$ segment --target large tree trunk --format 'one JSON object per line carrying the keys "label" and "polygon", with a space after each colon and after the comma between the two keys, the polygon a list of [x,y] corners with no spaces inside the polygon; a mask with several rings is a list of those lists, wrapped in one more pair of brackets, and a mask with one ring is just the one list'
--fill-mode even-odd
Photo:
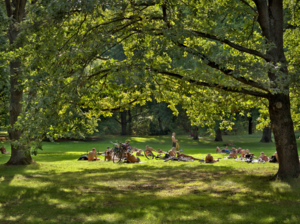
{"label": "large tree trunk", "polygon": [[263,130],[263,135],[261,140],[260,141],[260,142],[267,143],[272,142],[271,133],[272,135],[272,129],[269,127],[265,127]]}
{"label": "large tree trunk", "polygon": [[[23,91],[24,90],[20,89],[21,71],[20,72],[21,62],[16,59],[10,63],[10,74],[11,94],[11,98],[9,111],[10,115],[10,123],[11,127],[9,131],[9,136],[11,140],[11,155],[10,160],[6,163],[9,165],[23,165],[30,164],[35,161],[33,161],[30,154],[30,150],[25,146],[21,146],[14,143],[19,139],[21,135],[22,131],[15,128],[15,124],[17,121],[18,117],[22,112],[22,105]],[[16,23],[20,23],[22,21],[25,14],[25,10],[26,0],[13,1],[14,5],[8,0],[6,0],[5,3],[8,17],[13,17],[12,21]],[[11,45],[14,44],[17,37],[20,32],[16,27],[14,23],[11,23],[9,27],[8,34],[9,40]]]}
{"label": "large tree trunk", "polygon": [[222,135],[221,130],[219,127],[217,130],[216,128],[216,136],[214,141],[224,141],[222,139]]}
{"label": "large tree trunk", "polygon": [[127,112],[125,111],[121,112],[120,111],[121,119],[121,135],[127,135]]}
{"label": "large tree trunk", "polygon": [[297,147],[296,140],[294,132],[293,122],[291,118],[290,107],[290,100],[288,95],[280,94],[276,94],[271,97],[269,101],[269,110],[274,137],[277,151],[279,160],[279,166],[278,175],[279,179],[294,178],[298,177],[299,173],[299,163]]}
{"label": "large tree trunk", "polygon": [[269,70],[268,75],[271,84],[270,88],[274,90],[275,93],[270,92],[268,97],[269,103],[269,111],[273,133],[279,160],[279,169],[277,174],[280,179],[297,178],[299,174],[299,163],[297,147],[294,131],[293,123],[290,111],[289,84],[289,76],[287,67],[288,63],[284,54],[283,37],[284,28],[283,27],[284,23],[283,14],[283,1],[281,0],[264,1],[258,0],[253,0],[257,7],[258,15],[258,21],[263,35],[269,43],[274,45],[266,52],[269,62],[273,64],[274,68],[279,66],[281,74],[276,74]]}

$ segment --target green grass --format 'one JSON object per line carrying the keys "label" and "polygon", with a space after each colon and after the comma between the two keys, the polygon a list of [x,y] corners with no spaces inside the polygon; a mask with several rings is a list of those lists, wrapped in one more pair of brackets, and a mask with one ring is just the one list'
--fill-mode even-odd
{"label": "green grass", "polygon": [[[8,167],[0,165],[0,223],[134,223],[268,223],[299,223],[300,185],[299,179],[288,183],[277,181],[269,181],[270,177],[275,174],[278,168],[278,164],[253,164],[241,163],[222,159],[219,163],[211,164],[202,164],[198,162],[180,162],[170,161],[165,163],[161,160],[151,160],[142,159],[146,163],[132,164],[115,164],[103,161],[97,162],[77,161],[80,155],[94,147],[103,152],[107,146],[111,146],[110,140],[125,141],[125,137],[108,137],[98,142],[72,142],[44,143],[44,150],[34,157],[38,165]],[[216,157],[224,156],[215,154],[215,147],[222,144],[214,142],[209,137],[201,138],[198,143],[185,136],[177,136],[185,153],[202,159],[209,151]],[[275,143],[259,143],[260,136],[246,136],[223,136],[224,142],[231,140],[238,146],[249,149],[257,155],[263,150],[268,156],[275,152]],[[130,137],[132,145],[144,149],[147,144],[155,148],[169,150],[171,145],[171,136],[151,136],[149,137]],[[4,163],[9,159],[9,155],[0,155],[0,164]],[[9,148],[8,141],[4,145]]]}

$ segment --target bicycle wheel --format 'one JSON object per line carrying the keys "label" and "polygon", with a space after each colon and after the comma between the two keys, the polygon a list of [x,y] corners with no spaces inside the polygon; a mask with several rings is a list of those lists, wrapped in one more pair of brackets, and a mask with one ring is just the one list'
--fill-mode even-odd
{"label": "bicycle wheel", "polygon": [[147,159],[153,159],[154,157],[154,156],[153,152],[149,151],[150,150],[146,150],[145,149],[144,154]]}
{"label": "bicycle wheel", "polygon": [[113,159],[113,163],[120,163],[122,161],[123,157],[123,152],[122,154],[119,150],[118,152],[114,154]]}

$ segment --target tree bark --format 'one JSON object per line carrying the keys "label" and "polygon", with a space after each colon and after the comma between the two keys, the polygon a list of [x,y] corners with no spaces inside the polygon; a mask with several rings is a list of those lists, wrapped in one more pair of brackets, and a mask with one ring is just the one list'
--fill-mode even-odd
{"label": "tree bark", "polygon": [[279,160],[279,164],[278,177],[281,179],[293,178],[297,178],[299,174],[299,163],[297,146],[294,131],[293,122],[291,118],[290,107],[290,100],[288,95],[280,94],[276,94],[271,97],[269,101],[269,110],[274,137]]}
{"label": "tree bark", "polygon": [[[288,65],[284,52],[283,41],[283,28],[284,24],[283,13],[283,1],[281,0],[264,1],[258,0],[253,0],[257,7],[258,15],[258,21],[263,35],[269,43],[275,45],[266,52],[267,57],[274,66],[274,67],[280,64],[280,70],[281,74],[277,75],[270,70],[268,75],[271,85],[271,89],[275,89],[277,93],[269,93],[269,112],[276,148],[279,160],[279,169],[277,174],[280,179],[297,178],[299,174],[299,163],[297,147],[292,119],[290,111],[289,84],[289,77],[287,65]],[[279,78],[282,76],[283,80]]]}
{"label": "tree bark", "polygon": [[261,140],[260,141],[260,142],[267,143],[272,142],[271,133],[272,135],[272,129],[269,127],[265,127],[263,130],[263,135]]}
{"label": "tree bark", "polygon": [[128,135],[132,135],[132,119],[131,110],[128,110]]}
{"label": "tree bark", "polygon": [[[21,67],[21,63],[18,59],[14,59],[16,60],[10,62],[10,72],[11,96],[9,112],[10,114],[10,123],[9,136],[11,140],[11,156],[9,160],[6,164],[9,165],[25,165],[30,164],[34,162],[31,157],[29,149],[24,145],[22,146],[15,144],[15,141],[19,140],[22,133],[22,131],[15,128],[15,124],[17,121],[18,117],[22,112],[22,105],[23,91],[20,87],[21,73],[20,69]],[[8,17],[13,17],[12,21],[16,23],[21,23],[25,14],[25,10],[26,0],[22,0],[18,1],[13,4],[8,0],[6,0],[5,3]],[[9,27],[8,34],[10,45],[14,44],[16,39],[20,32],[16,27],[14,23],[11,23]],[[11,7],[14,6],[14,8]]]}
{"label": "tree bark", "polygon": [[222,139],[222,135],[221,130],[219,127],[217,130],[216,128],[216,136],[214,141],[224,141]]}
{"label": "tree bark", "polygon": [[252,128],[253,126],[252,121],[252,117],[250,117],[249,120],[248,130],[248,134],[251,135],[252,133]]}
{"label": "tree bark", "polygon": [[127,113],[126,111],[122,111],[121,113],[120,111],[121,119],[121,135],[127,135]]}
{"label": "tree bark", "polygon": [[199,140],[198,133],[198,128],[197,125],[194,129],[193,127],[193,140]]}
{"label": "tree bark", "polygon": [[162,126],[162,122],[160,117],[158,117],[159,131],[160,134],[164,134],[164,131]]}

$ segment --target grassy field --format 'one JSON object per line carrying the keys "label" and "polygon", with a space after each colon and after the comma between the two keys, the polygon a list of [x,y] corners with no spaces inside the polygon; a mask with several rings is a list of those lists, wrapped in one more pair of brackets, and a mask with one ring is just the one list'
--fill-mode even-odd
{"label": "grassy field", "polygon": [[[171,136],[149,137],[107,137],[99,141],[91,142],[82,142],[78,141],[68,142],[44,143],[44,150],[34,157],[37,165],[8,167],[0,165],[0,223],[115,223],[250,223],[299,223],[300,191],[300,184],[299,179],[289,183],[278,181],[269,181],[270,177],[275,174],[278,168],[278,164],[250,164],[221,159],[219,163],[211,164],[205,164],[197,162],[183,162],[141,159],[144,163],[134,164],[114,164],[110,162],[104,162],[102,156],[100,162],[77,161],[80,155],[94,147],[103,152],[107,146],[111,146],[110,141],[118,140],[123,142],[127,139],[131,140],[131,145],[144,149],[146,145],[167,150],[171,148]],[[208,152],[212,153],[216,159],[224,156],[215,154],[215,146],[222,146],[208,137],[202,138],[198,141],[194,141],[186,136],[177,136],[184,153],[202,159]],[[237,146],[248,148],[257,155],[262,151],[269,156],[275,152],[275,143],[259,143],[260,136],[246,136],[224,136],[223,141],[232,141]],[[9,155],[0,155],[0,164],[4,164],[9,159]],[[9,143],[5,142],[5,146],[9,150]]]}

